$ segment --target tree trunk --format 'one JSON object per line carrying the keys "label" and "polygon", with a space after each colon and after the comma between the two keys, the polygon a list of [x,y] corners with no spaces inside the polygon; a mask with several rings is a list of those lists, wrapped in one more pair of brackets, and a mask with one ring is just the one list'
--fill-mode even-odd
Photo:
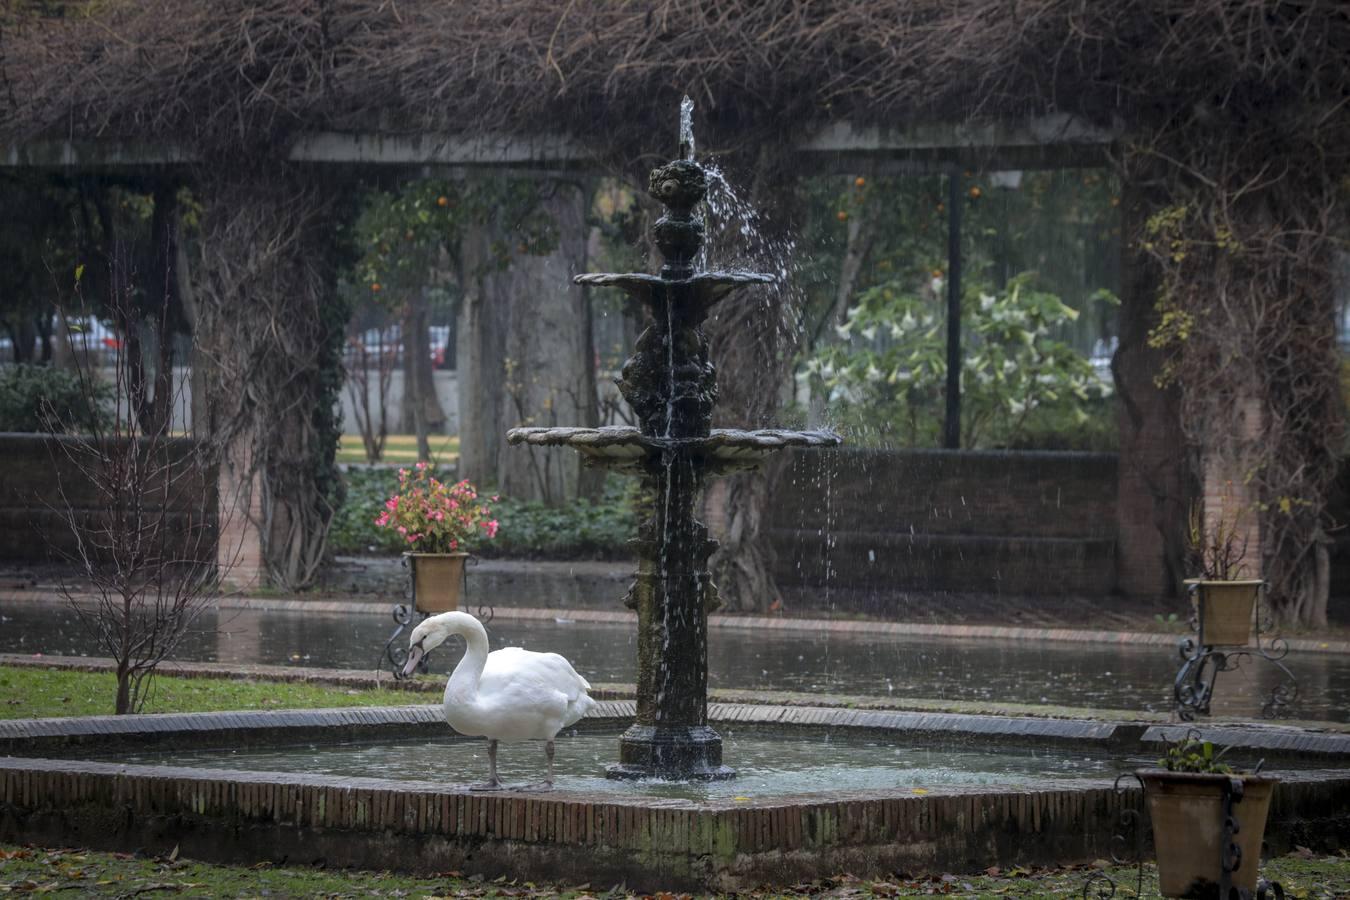
{"label": "tree trunk", "polygon": [[426,295],[420,291],[405,304],[402,324],[404,388],[400,414],[402,429],[416,434],[419,448],[419,459],[428,460],[430,455],[428,435],[432,433],[440,434],[444,432],[446,417],[436,392],[433,372],[430,360],[429,319]]}
{"label": "tree trunk", "polygon": [[175,234],[174,245],[175,262],[173,271],[185,327],[192,339],[189,383],[191,434],[207,435],[208,412],[207,407],[207,397],[211,380],[208,374],[211,364],[210,355],[200,351],[198,342],[199,310],[194,292],[188,252],[182,229],[181,216],[175,215],[172,226]]}
{"label": "tree trunk", "polygon": [[[1144,596],[1177,596],[1185,576],[1186,528],[1189,505],[1198,494],[1181,423],[1179,392],[1175,386],[1160,389],[1154,380],[1163,367],[1163,352],[1148,346],[1148,334],[1156,323],[1157,272],[1154,264],[1134,247],[1124,243],[1119,315],[1119,344],[1111,365],[1119,402],[1117,408],[1120,443],[1117,490],[1117,581],[1123,593]],[[1147,211],[1144,199],[1126,183],[1122,234],[1135,235]]]}
{"label": "tree trunk", "polygon": [[11,340],[13,356],[13,361],[17,364],[32,363],[34,356],[34,345],[36,337],[36,329],[32,320],[27,317],[21,317],[16,321],[6,323]]}
{"label": "tree trunk", "polygon": [[494,483],[508,496],[556,503],[597,494],[603,478],[600,472],[582,468],[579,456],[554,449],[504,447],[504,431],[518,425],[558,425],[592,426],[599,423],[589,298],[571,279],[585,271],[587,192],[571,182],[554,182],[541,187],[540,204],[553,223],[559,242],[549,254],[515,254],[504,268],[491,249],[512,237],[498,222],[471,229],[462,242],[460,256],[461,303],[457,331],[456,359],[460,400],[460,476],[477,482]]}
{"label": "tree trunk", "polygon": [[[589,296],[571,280],[586,271],[587,213],[588,192],[574,183],[554,182],[544,187],[540,207],[552,222],[558,241],[549,254],[518,256],[511,267],[513,308],[506,340],[505,418],[507,426],[597,426],[598,414]],[[502,451],[498,465],[498,483],[503,493],[514,498],[542,500],[554,506],[579,496],[595,496],[602,481],[599,472],[581,467],[581,455],[552,448],[517,446]]]}
{"label": "tree trunk", "polygon": [[115,715],[126,715],[133,712],[132,707],[130,685],[131,687],[131,672],[120,665],[116,674]]}
{"label": "tree trunk", "polygon": [[458,253],[461,296],[456,333],[457,384],[459,395],[459,477],[481,485],[496,479],[498,457],[503,444],[502,387],[510,294],[502,290],[505,273],[496,267],[491,249],[494,233],[485,225],[468,229]]}

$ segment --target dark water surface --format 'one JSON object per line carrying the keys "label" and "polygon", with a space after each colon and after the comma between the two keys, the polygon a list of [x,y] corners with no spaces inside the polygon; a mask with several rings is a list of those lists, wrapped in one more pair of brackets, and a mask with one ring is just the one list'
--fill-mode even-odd
{"label": "dark water surface", "polygon": [[[1169,646],[1020,642],[713,628],[709,638],[710,685],[714,687],[973,701],[1043,704],[1122,710],[1165,711],[1179,657]],[[344,668],[373,668],[394,625],[388,617],[367,613],[229,611],[204,615],[177,655],[186,660]],[[560,652],[592,683],[633,683],[636,666],[635,626],[561,621],[515,621],[502,618],[487,625],[492,645]],[[58,601],[49,606],[28,603],[0,605],[0,652],[75,655],[99,655],[78,617]],[[1302,684],[1296,718],[1345,721],[1350,707],[1350,661],[1333,654],[1291,654],[1285,661]],[[1238,671],[1221,674],[1215,714],[1257,716],[1267,691],[1275,684],[1274,669],[1257,659]],[[447,672],[459,658],[461,645],[455,641],[432,654],[432,671]]]}

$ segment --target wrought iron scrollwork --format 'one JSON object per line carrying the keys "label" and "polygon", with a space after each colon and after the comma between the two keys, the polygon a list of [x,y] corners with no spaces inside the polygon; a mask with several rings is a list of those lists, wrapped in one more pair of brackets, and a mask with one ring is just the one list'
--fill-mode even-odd
{"label": "wrought iron scrollwork", "polygon": [[[407,661],[407,649],[397,643],[399,637],[415,618],[420,622],[427,615],[418,613],[414,608],[406,604],[398,604],[393,608],[392,615],[396,627],[385,644],[380,662],[387,665],[396,680],[403,679],[403,668]],[[425,674],[428,670],[428,653],[423,656],[418,666],[418,672]]]}
{"label": "wrought iron scrollwork", "polygon": [[[414,602],[396,604],[392,612],[396,627],[386,642],[377,667],[387,666],[397,681],[403,678],[402,670],[407,660],[407,649],[396,643],[400,635],[415,621],[419,623],[430,615],[418,610]],[[492,605],[479,602],[476,609],[476,616],[485,626],[495,618],[495,610]],[[460,595],[464,604],[468,606],[468,568],[478,564],[478,558],[470,556],[466,563]],[[431,651],[424,654],[416,670],[423,674],[428,673]],[[401,563],[403,567],[408,568],[408,560],[405,555]]]}
{"label": "wrought iron scrollwork", "polygon": [[[1141,809],[1124,805],[1123,798],[1127,792],[1138,790],[1142,793],[1143,783],[1136,773],[1123,773],[1114,780],[1113,789],[1119,799],[1118,832],[1112,836],[1111,849],[1111,860],[1117,865],[1134,865],[1136,869],[1135,897],[1142,896],[1144,853],[1146,830]],[[1112,900],[1116,895],[1118,886],[1116,880],[1105,870],[1097,870],[1089,875],[1082,888],[1081,896],[1086,900]]]}
{"label": "wrought iron scrollwork", "polygon": [[[496,615],[493,605],[480,602],[476,609],[476,616],[484,626],[488,625]],[[480,559],[471,555],[466,561],[461,595],[465,600],[466,606],[468,603],[468,569],[478,565]]]}
{"label": "wrought iron scrollwork", "polygon": [[[1245,861],[1237,838],[1241,830],[1241,822],[1234,808],[1242,802],[1244,794],[1244,783],[1240,777],[1231,777],[1225,780],[1222,803],[1223,829],[1220,846],[1221,862],[1221,871],[1218,897],[1226,898],[1235,897],[1241,900],[1251,900],[1253,895],[1248,891],[1234,887],[1232,883],[1233,876],[1245,864],[1256,865],[1257,861]],[[1285,895],[1281,884],[1260,879],[1257,883],[1255,898],[1259,900],[1270,897],[1282,900]],[[1261,769],[1261,763],[1257,764],[1256,770]]]}
{"label": "wrought iron scrollwork", "polygon": [[1273,629],[1273,616],[1263,584],[1257,609],[1254,647],[1219,647],[1207,642],[1202,604],[1198,600],[1199,585],[1191,584],[1190,589],[1193,612],[1189,623],[1196,635],[1183,637],[1177,645],[1182,662],[1174,681],[1174,707],[1179,718],[1184,721],[1194,721],[1196,715],[1209,715],[1216,680],[1219,672],[1236,671],[1249,659],[1260,659],[1278,669],[1282,677],[1270,693],[1262,708],[1263,717],[1274,718],[1296,702],[1299,690],[1297,679],[1282,661],[1290,649],[1285,638],[1268,635]]}

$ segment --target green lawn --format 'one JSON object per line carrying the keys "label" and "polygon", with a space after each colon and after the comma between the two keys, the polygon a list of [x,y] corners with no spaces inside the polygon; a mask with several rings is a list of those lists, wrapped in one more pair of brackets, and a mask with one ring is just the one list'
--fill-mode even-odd
{"label": "green lawn", "polygon": [[[465,878],[455,871],[422,878],[381,872],[275,867],[262,863],[249,867],[211,865],[182,859],[148,858],[71,849],[24,848],[0,843],[0,893],[77,893],[86,895],[130,897],[148,893],[188,895],[194,897],[528,897],[629,897],[630,892],[599,885],[564,886]],[[996,875],[937,874],[921,878],[905,876],[869,881],[840,876],[787,891],[755,891],[736,895],[759,897],[915,897],[920,896],[1046,898],[1079,897],[1089,869],[1075,868],[1031,872],[1018,869]],[[1289,897],[1311,900],[1346,896],[1350,889],[1350,862],[1343,858],[1303,858],[1288,856],[1266,862],[1262,870],[1266,877],[1281,880]],[[1121,881],[1116,897],[1134,898],[1133,870],[1114,868],[1109,871]],[[1145,879],[1145,896],[1157,896],[1151,869]],[[658,893],[657,898],[673,900],[673,895]]]}
{"label": "green lawn", "polygon": [[[416,436],[411,434],[387,435],[381,462],[392,464],[407,464],[417,462],[417,449]],[[431,452],[431,462],[444,466],[454,465],[458,462],[459,436],[432,435],[429,440]],[[343,434],[340,439],[336,459],[340,463],[365,464],[367,460],[362,439],[359,434]]]}
{"label": "green lawn", "polygon": [[[436,694],[380,689],[360,690],[301,683],[245,681],[232,679],[155,677],[143,711],[149,713],[395,705],[435,703]],[[22,667],[0,667],[0,719],[33,718],[113,714],[116,678],[111,674]]]}

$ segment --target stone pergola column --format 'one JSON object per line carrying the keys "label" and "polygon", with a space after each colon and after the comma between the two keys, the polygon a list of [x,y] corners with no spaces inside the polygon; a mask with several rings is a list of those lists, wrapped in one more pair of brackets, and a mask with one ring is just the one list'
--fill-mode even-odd
{"label": "stone pergola column", "polygon": [[198,358],[208,360],[206,420],[197,427],[218,453],[220,530],[217,559],[221,579],[238,590],[268,584],[291,590],[309,584],[316,575],[333,510],[328,494],[334,479],[340,360],[345,318],[334,304],[336,264],[331,252],[338,194],[313,173],[267,160],[243,160],[204,171],[196,187],[204,206],[192,284],[196,302]]}
{"label": "stone pergola column", "polygon": [[1257,505],[1261,498],[1255,484],[1247,477],[1251,466],[1245,450],[1260,440],[1263,431],[1264,413],[1259,397],[1250,393],[1235,400],[1236,409],[1233,418],[1238,427],[1230,434],[1207,434],[1207,444],[1202,453],[1203,522],[1207,532],[1217,527],[1225,518],[1232,521],[1236,518],[1239,528],[1235,538],[1239,546],[1245,546],[1246,552],[1237,574],[1245,578],[1263,578],[1265,570],[1262,543],[1261,517]]}

